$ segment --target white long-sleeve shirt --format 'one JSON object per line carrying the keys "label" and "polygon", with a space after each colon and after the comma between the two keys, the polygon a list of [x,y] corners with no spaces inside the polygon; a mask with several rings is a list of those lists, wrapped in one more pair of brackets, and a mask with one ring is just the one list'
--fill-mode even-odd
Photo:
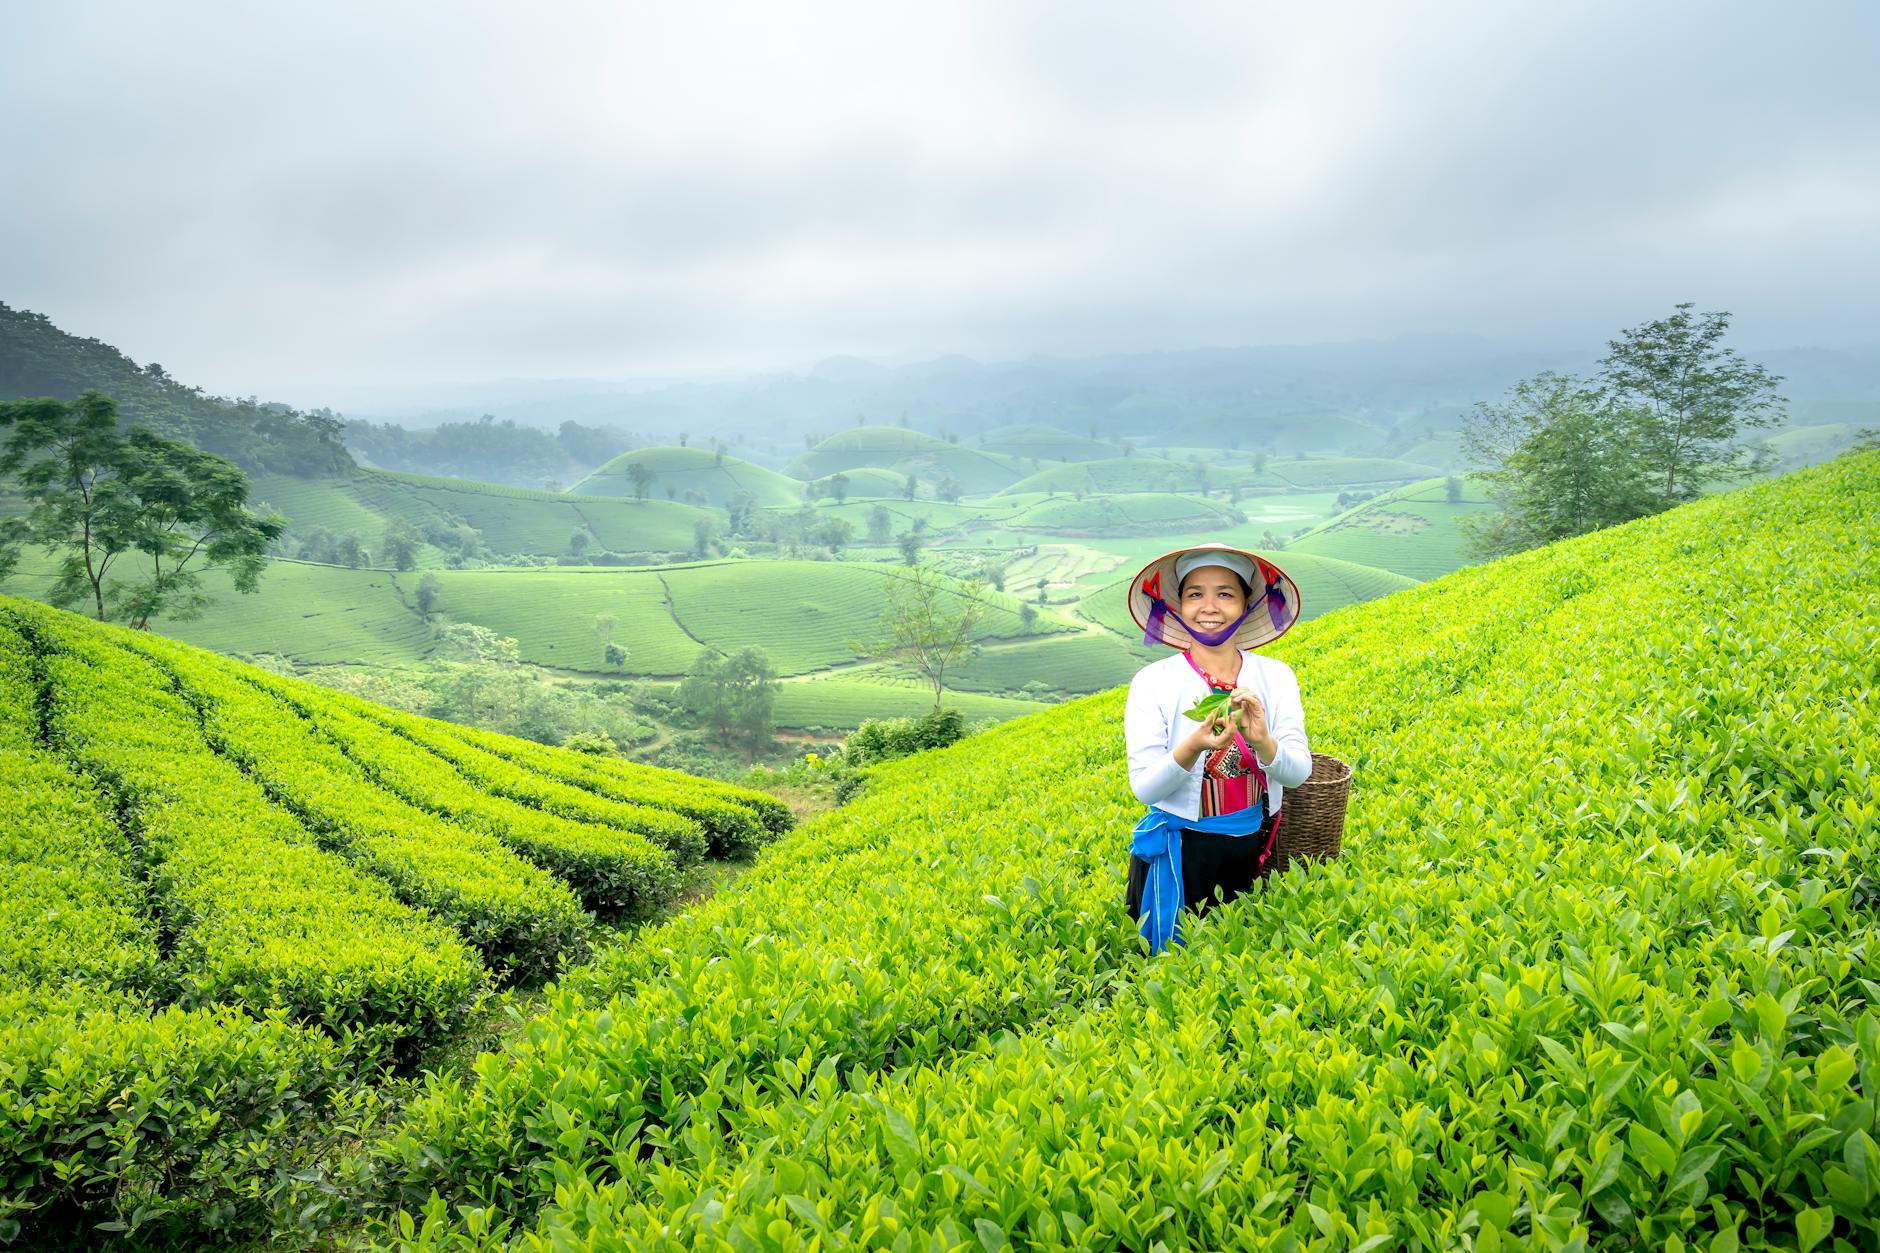
{"label": "white long-sleeve shirt", "polygon": [[[1140,802],[1198,821],[1206,753],[1198,757],[1195,765],[1185,770],[1174,757],[1174,746],[1198,724],[1182,715],[1210,692],[1207,683],[1190,665],[1184,654],[1178,652],[1139,670],[1130,685],[1123,719],[1131,788]],[[1258,694],[1265,709],[1268,728],[1279,748],[1271,763],[1260,762],[1267,776],[1270,807],[1275,813],[1281,809],[1284,788],[1302,784],[1309,778],[1312,766],[1299,687],[1292,669],[1284,662],[1243,649],[1238,685]]]}

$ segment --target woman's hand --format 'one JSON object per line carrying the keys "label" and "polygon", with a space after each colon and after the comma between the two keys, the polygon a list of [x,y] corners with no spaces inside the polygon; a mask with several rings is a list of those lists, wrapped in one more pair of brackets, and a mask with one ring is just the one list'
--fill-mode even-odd
{"label": "woman's hand", "polygon": [[1186,751],[1178,754],[1178,758],[1186,760],[1186,764],[1190,766],[1203,755],[1225,747],[1233,742],[1236,722],[1224,714],[1203,722],[1198,723],[1185,739],[1183,747]]}
{"label": "woman's hand", "polygon": [[1243,734],[1251,745],[1266,744],[1269,734],[1264,707],[1258,695],[1249,689],[1236,687],[1233,691],[1229,702],[1240,723]]}

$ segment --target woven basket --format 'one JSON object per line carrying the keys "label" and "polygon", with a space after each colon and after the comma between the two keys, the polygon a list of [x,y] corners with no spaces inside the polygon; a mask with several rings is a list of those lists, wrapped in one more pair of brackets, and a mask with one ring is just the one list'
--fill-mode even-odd
{"label": "woven basket", "polygon": [[1272,869],[1283,874],[1296,859],[1332,860],[1340,857],[1344,824],[1352,776],[1351,766],[1339,758],[1313,751],[1311,773],[1306,783],[1284,789]]}

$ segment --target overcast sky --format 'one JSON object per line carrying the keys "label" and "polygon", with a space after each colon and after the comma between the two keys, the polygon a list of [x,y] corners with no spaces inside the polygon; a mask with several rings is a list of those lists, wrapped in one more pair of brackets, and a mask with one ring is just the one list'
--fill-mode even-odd
{"label": "overcast sky", "polygon": [[985,358],[1363,338],[1446,330],[1589,348],[1686,300],[1735,313],[1732,343],[1769,347],[1875,341],[1880,318],[1880,3],[1124,3],[756,4],[134,3],[10,0],[0,6],[0,297],[215,391],[322,404],[319,386],[550,377],[619,378],[790,367],[842,352],[889,360],[957,351]]}

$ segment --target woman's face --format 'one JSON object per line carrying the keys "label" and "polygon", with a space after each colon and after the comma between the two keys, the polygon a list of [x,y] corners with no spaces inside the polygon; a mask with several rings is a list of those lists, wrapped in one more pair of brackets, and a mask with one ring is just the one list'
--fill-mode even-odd
{"label": "woman's face", "polygon": [[1181,617],[1187,622],[1205,631],[1219,630],[1236,621],[1247,611],[1247,596],[1239,576],[1225,567],[1204,566],[1192,570],[1181,583]]}

